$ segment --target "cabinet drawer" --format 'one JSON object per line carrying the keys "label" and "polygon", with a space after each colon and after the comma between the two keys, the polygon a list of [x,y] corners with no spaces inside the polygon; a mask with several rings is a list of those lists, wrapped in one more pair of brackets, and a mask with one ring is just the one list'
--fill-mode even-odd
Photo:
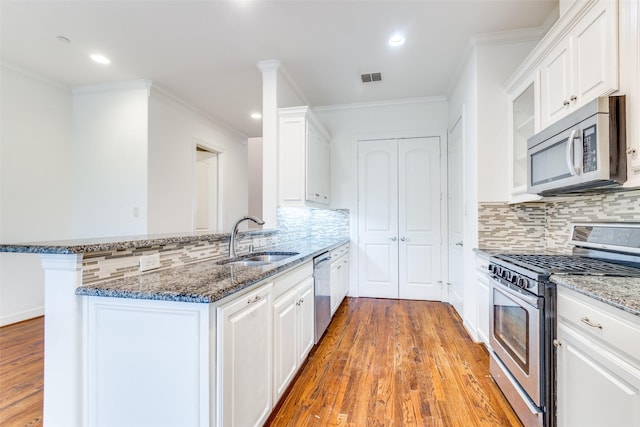
{"label": "cabinet drawer", "polygon": [[557,305],[558,321],[570,324],[579,330],[595,337],[640,362],[640,318],[637,323],[624,317],[627,313],[595,300],[586,301],[586,297],[559,289]]}
{"label": "cabinet drawer", "polygon": [[349,252],[349,244],[347,243],[331,251],[331,255],[333,261],[334,260]]}
{"label": "cabinet drawer", "polygon": [[308,262],[287,272],[278,277],[274,281],[273,298],[275,299],[305,279],[305,278],[313,276],[313,262]]}

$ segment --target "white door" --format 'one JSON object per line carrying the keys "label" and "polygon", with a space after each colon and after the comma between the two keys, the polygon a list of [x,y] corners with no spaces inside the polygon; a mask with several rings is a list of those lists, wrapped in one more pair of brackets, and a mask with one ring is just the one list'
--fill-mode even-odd
{"label": "white door", "polygon": [[440,184],[440,142],[438,137],[403,139],[398,141],[398,182],[399,294],[399,298],[403,299],[442,300],[442,287],[439,282],[441,273]]}
{"label": "white door", "polygon": [[462,280],[463,260],[463,201],[462,174],[462,120],[461,118],[449,133],[448,155],[447,159],[448,165],[447,169],[448,173],[448,232],[449,238],[448,242],[449,264],[448,300],[462,317],[463,299],[463,284]]}
{"label": "white door", "polygon": [[366,141],[359,141],[359,167],[358,171],[359,193],[358,207],[359,217],[359,244],[360,248],[359,277],[359,296],[387,298],[398,298],[398,218],[397,201],[398,197],[397,174],[397,148],[395,139],[388,140]]}
{"label": "white door", "polygon": [[440,248],[441,237],[440,228],[440,150],[438,137],[427,138],[391,139],[359,142],[359,200],[359,295],[369,297],[441,300],[441,287],[439,283],[441,257]]}
{"label": "white door", "polygon": [[198,146],[196,148],[195,181],[195,227],[197,231],[218,230],[218,225],[218,153],[213,152]]}

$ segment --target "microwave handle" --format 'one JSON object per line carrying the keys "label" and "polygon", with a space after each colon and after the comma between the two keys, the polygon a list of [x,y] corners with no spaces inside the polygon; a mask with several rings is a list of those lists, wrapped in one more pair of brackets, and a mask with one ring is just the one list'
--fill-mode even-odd
{"label": "microwave handle", "polygon": [[566,149],[566,158],[567,166],[572,176],[576,175],[578,170],[575,166],[573,156],[572,150],[574,143],[575,137],[578,129],[573,129],[570,134]]}

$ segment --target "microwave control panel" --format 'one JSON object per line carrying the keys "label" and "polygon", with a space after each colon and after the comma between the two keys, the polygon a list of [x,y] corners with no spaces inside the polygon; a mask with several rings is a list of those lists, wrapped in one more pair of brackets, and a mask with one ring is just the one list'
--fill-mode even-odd
{"label": "microwave control panel", "polygon": [[583,173],[591,172],[597,170],[597,137],[596,126],[595,124],[584,129],[582,133]]}

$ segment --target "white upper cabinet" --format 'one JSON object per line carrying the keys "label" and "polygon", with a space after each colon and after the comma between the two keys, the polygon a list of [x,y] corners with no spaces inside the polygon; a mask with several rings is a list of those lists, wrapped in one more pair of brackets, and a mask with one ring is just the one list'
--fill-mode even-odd
{"label": "white upper cabinet", "polygon": [[330,136],[315,117],[309,107],[304,107],[283,108],[279,110],[279,202],[281,206],[325,206],[330,204]]}
{"label": "white upper cabinet", "polygon": [[[531,136],[597,97],[612,94],[620,89],[620,59],[629,56],[628,52],[622,56],[618,54],[620,47],[629,50],[624,43],[618,43],[632,31],[638,32],[637,24],[620,27],[618,22],[626,22],[619,12],[619,6],[628,7],[626,2],[620,3],[616,0],[565,1],[563,14],[508,81],[506,87],[510,102],[509,109],[510,139],[509,143],[510,181],[510,202],[515,203],[536,200],[541,197],[527,193],[527,140]],[[619,93],[630,95],[629,88]],[[629,127],[636,126],[633,122],[628,120]],[[635,101],[628,96],[628,104]],[[638,35],[634,33],[633,40],[638,40]],[[637,51],[633,58],[639,58]],[[629,138],[631,145],[634,140]]]}
{"label": "white upper cabinet", "polygon": [[609,94],[618,89],[618,2],[609,0],[600,0],[590,5],[583,15],[543,60],[541,66],[542,127],[545,127],[597,97]]}

